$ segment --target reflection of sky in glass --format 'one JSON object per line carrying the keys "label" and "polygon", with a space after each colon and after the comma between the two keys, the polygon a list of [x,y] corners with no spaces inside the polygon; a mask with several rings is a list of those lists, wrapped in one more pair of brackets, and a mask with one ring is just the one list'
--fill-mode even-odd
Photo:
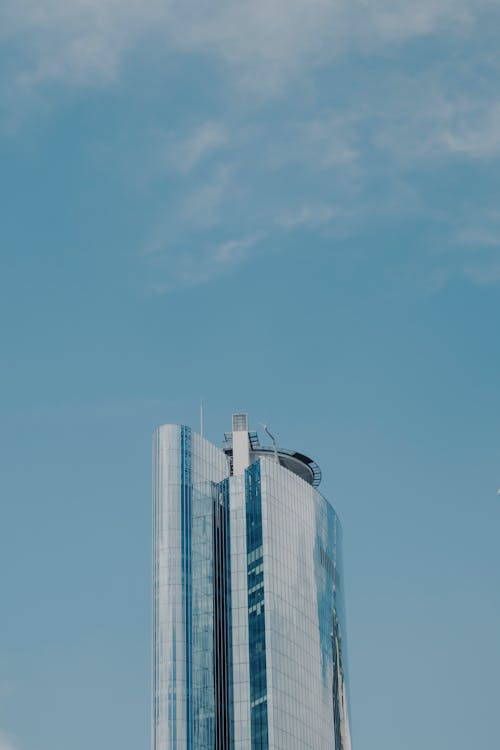
{"label": "reflection of sky in glass", "polygon": [[245,471],[245,476],[226,479],[228,462],[221,451],[186,428],[167,426],[157,432],[155,440],[154,535],[155,562],[154,569],[154,750],[170,750],[172,746],[194,750],[211,750],[215,747],[250,747],[264,750],[267,746],[282,750],[331,750],[336,716],[335,701],[334,679],[335,645],[340,651],[343,673],[347,679],[347,667],[341,557],[341,527],[332,506],[313,487],[271,459],[262,459]]}
{"label": "reflection of sky in glass", "polygon": [[[269,705],[272,709],[270,733],[277,748],[311,748],[315,750],[331,750],[333,739],[333,654],[332,633],[336,601],[335,580],[338,596],[343,595],[338,585],[341,572],[337,542],[340,537],[340,524],[331,506],[319,493],[292,473],[270,461],[262,460],[262,492],[264,547],[264,577],[266,593],[266,644],[269,667],[268,682]],[[344,622],[343,606],[339,605],[338,618]]]}

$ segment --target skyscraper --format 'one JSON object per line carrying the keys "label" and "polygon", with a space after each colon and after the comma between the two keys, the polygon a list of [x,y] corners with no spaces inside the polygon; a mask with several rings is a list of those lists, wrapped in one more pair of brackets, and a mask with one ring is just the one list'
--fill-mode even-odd
{"label": "skyscraper", "polygon": [[153,453],[153,601],[152,750],[351,750],[347,690],[346,642],[341,551],[341,526],[332,505],[317,490],[322,475],[316,463],[301,453],[261,444],[256,432],[249,432],[247,415],[237,413],[220,449],[186,426],[164,425],[155,430]]}

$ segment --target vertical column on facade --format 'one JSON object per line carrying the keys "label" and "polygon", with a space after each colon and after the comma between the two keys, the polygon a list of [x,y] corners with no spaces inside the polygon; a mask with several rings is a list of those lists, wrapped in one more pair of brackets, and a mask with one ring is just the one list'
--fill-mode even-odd
{"label": "vertical column on facade", "polygon": [[191,573],[192,551],[191,541],[192,525],[192,508],[191,451],[191,429],[183,426],[181,430],[181,554],[182,576],[183,616],[185,631],[185,673],[186,681],[185,704],[186,720],[186,750],[191,750],[192,746],[193,721],[192,708],[192,588]]}
{"label": "vertical column on facade", "polygon": [[158,649],[158,618],[159,574],[158,534],[159,526],[158,520],[159,506],[160,448],[159,432],[155,431],[153,439],[153,456],[152,477],[153,499],[152,538],[153,560],[153,582],[152,621],[153,625],[151,677],[152,683],[151,726],[151,750],[156,750],[158,745],[157,738],[157,729],[159,718]]}
{"label": "vertical column on facade", "polygon": [[192,694],[191,698],[192,728],[192,750],[213,750],[214,745],[214,580],[212,572],[213,560],[213,492],[214,484],[210,482],[193,484],[192,495],[192,624],[191,632],[192,642]]}
{"label": "vertical column on facade", "polygon": [[332,635],[333,645],[333,691],[335,734],[336,750],[351,750],[347,688],[346,659],[346,635],[345,608],[343,592],[342,557],[342,534],[338,517],[334,513],[334,547],[335,553],[334,576],[334,606]]}
{"label": "vertical column on facade", "polygon": [[244,475],[230,477],[229,481],[230,491],[229,513],[230,517],[230,535],[231,539],[230,550],[231,577],[230,581],[231,599],[231,669],[233,745],[235,750],[248,750],[251,746],[250,719],[250,695],[248,633],[248,599],[246,537],[246,508]]}
{"label": "vertical column on facade", "polygon": [[159,428],[154,435],[153,469],[153,548],[154,558],[153,577],[153,690],[152,741],[154,750],[169,750],[173,747],[185,747],[187,733],[186,724],[187,685],[186,652],[186,632],[189,627],[190,618],[186,598],[188,591],[186,577],[189,573],[186,545],[189,541],[189,530],[186,515],[189,511],[190,493],[185,487],[186,483],[190,486],[189,469],[189,456],[184,455],[189,447],[189,441],[179,426],[167,425]]}

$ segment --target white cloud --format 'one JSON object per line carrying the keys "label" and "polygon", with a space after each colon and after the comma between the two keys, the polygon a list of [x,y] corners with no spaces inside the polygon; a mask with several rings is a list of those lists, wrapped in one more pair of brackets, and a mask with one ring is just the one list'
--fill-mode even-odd
{"label": "white cloud", "polygon": [[0,730],[0,750],[18,750],[18,746],[17,746],[12,739],[2,732]]}
{"label": "white cloud", "polygon": [[[431,34],[441,29],[455,30],[469,27],[476,13],[485,2],[469,0],[422,0],[418,3],[396,0],[379,0],[375,3],[367,0],[248,0],[222,0],[215,5],[201,2],[182,4],[188,11],[176,17],[183,32],[180,38],[182,46],[189,51],[198,50],[214,54],[226,61],[246,83],[250,83],[255,90],[280,88],[290,75],[301,75],[304,69],[316,66],[351,51],[366,53],[419,36]],[[197,12],[192,12],[193,4]]]}
{"label": "white cloud", "polygon": [[457,244],[461,249],[470,252],[477,252],[494,251],[500,248],[500,210],[487,207],[482,207],[477,210],[469,211],[466,216],[462,216],[454,234],[454,238]]}
{"label": "white cloud", "polygon": [[498,95],[493,100],[487,97],[477,102],[468,103],[464,108],[465,112],[459,113],[457,124],[443,133],[443,141],[447,149],[451,152],[468,156],[472,158],[486,158],[500,155],[500,101]]}
{"label": "white cloud", "polygon": [[480,263],[472,265],[467,265],[464,269],[464,275],[476,284],[487,286],[496,284],[500,282],[500,261],[489,261],[491,262]]}
{"label": "white cloud", "polygon": [[233,265],[242,261],[251,247],[255,246],[259,239],[257,236],[240,239],[232,239],[221,244],[214,250],[213,259],[216,264],[227,265],[229,264]]}
{"label": "white cloud", "polygon": [[[216,115],[207,103],[187,105],[189,128],[184,130],[187,113],[173,114],[168,126],[153,124],[154,137],[142,149],[155,167],[140,165],[140,147],[133,168],[151,170],[151,181],[169,179],[169,199],[144,253],[178,284],[200,283],[238,266],[262,237],[280,229],[337,232],[342,223],[352,231],[367,218],[432,214],[434,210],[422,187],[428,176],[413,184],[410,170],[429,170],[459,158],[483,160],[500,156],[500,103],[496,90],[498,63],[494,61],[489,33],[499,9],[498,0],[376,0],[218,0],[4,0],[0,21],[0,36],[13,51],[7,73],[19,90],[44,93],[44,83],[56,81],[68,85],[102,85],[117,81],[131,52],[155,49],[155,63],[168,65],[177,54],[207,67],[207,83],[217,95]],[[404,42],[435,35],[430,54],[404,57]],[[457,228],[451,216],[445,218],[450,237]],[[481,35],[490,40],[483,50]],[[201,119],[193,128],[193,114]]]}
{"label": "white cloud", "polygon": [[176,140],[174,136],[169,147],[169,158],[183,174],[189,174],[197,165],[210,155],[227,145],[229,141],[229,135],[225,127],[222,123],[211,121],[206,121],[199,126],[185,138]]}
{"label": "white cloud", "polygon": [[458,242],[473,248],[500,248],[500,227],[494,228],[486,225],[479,227],[466,227],[460,230],[457,234],[457,240]]}
{"label": "white cloud", "polygon": [[416,73],[403,69],[397,72],[389,70],[375,80],[373,88],[360,105],[346,105],[354,129],[364,128],[364,148],[374,146],[392,159],[407,165],[463,157],[479,160],[500,157],[500,97],[497,84],[500,66],[492,63],[491,50],[487,48],[483,51],[477,49],[466,62],[436,62],[424,66]]}
{"label": "white cloud", "polygon": [[154,273],[154,280],[149,285],[152,293],[164,293],[178,287],[192,287],[209,282],[232,271],[246,259],[250,249],[256,247],[260,240],[261,236],[250,236],[230,239],[222,242],[207,243],[203,245],[198,242],[194,248],[164,248],[163,252],[158,253],[150,259],[151,268]]}
{"label": "white cloud", "polygon": [[226,164],[221,164],[217,168],[212,178],[204,182],[194,184],[182,197],[176,211],[178,218],[187,226],[205,229],[217,225],[223,217],[228,196],[234,197],[237,188],[232,179],[234,167]]}
{"label": "white cloud", "polygon": [[256,90],[273,90],[291,75],[301,75],[305,69],[354,49],[365,52],[441,30],[468,29],[483,7],[495,4],[494,0],[422,0],[418,3],[387,0],[372,3],[361,0],[221,0],[215,4],[204,0],[4,0],[0,28],[0,36],[16,47],[24,66],[18,71],[17,80],[29,86],[49,79],[79,84],[99,83],[114,79],[125,56],[140,43],[157,44],[185,52],[212,56],[225,62],[241,82],[246,82]]}
{"label": "white cloud", "polygon": [[359,160],[360,154],[354,143],[357,137],[357,129],[360,119],[360,114],[353,111],[346,114],[331,113],[324,117],[306,123],[303,127],[303,135],[305,144],[307,148],[306,158],[310,158],[312,153],[316,162],[319,166],[326,168],[340,166],[344,167],[352,165]]}
{"label": "white cloud", "polygon": [[145,4],[137,0],[14,0],[7,0],[3,3],[0,37],[18,49],[20,61],[15,79],[18,84],[28,88],[39,83],[53,80],[76,84],[107,83],[116,77],[123,57],[152,26],[166,21],[168,5],[156,0],[146,0]]}
{"label": "white cloud", "polygon": [[340,213],[337,207],[324,204],[318,204],[316,205],[306,205],[294,211],[288,211],[278,216],[276,223],[281,226],[287,229],[294,229],[305,226],[310,227],[318,227],[329,223]]}

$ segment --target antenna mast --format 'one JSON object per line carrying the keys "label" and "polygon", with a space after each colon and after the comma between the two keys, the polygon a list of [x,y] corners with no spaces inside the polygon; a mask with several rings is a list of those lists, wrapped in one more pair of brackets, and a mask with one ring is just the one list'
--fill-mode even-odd
{"label": "antenna mast", "polygon": [[267,425],[260,423],[264,430],[270,438],[272,442],[275,458],[276,463],[279,465],[279,459],[277,447],[275,438],[274,437],[270,432]]}

